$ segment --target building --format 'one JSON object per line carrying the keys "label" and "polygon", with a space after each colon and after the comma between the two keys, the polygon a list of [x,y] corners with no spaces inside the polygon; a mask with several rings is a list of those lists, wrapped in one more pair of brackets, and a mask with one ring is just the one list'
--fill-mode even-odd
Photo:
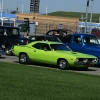
{"label": "building", "polygon": [[15,14],[5,13],[0,13],[1,17],[0,15],[0,25],[3,26],[16,26],[16,15]]}

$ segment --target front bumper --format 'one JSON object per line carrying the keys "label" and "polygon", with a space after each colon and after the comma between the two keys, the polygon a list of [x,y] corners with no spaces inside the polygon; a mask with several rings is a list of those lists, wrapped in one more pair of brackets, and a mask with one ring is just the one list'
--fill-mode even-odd
{"label": "front bumper", "polygon": [[76,62],[73,64],[80,66],[85,66],[90,67],[88,66],[93,66],[98,63],[86,62],[86,63],[79,61],[81,62]]}

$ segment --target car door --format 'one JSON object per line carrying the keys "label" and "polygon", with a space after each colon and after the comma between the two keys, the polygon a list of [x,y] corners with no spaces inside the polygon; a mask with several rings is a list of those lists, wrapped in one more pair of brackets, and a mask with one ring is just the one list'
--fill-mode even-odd
{"label": "car door", "polygon": [[33,50],[34,54],[33,55],[33,59],[40,62],[48,63],[52,62],[52,57],[53,51],[51,51],[50,46],[48,44],[44,43],[38,43],[32,46],[35,48]]}
{"label": "car door", "polygon": [[74,40],[70,43],[70,47],[73,51],[80,52],[84,53],[85,51],[83,44],[82,46],[82,41],[80,36],[74,36],[72,40]]}

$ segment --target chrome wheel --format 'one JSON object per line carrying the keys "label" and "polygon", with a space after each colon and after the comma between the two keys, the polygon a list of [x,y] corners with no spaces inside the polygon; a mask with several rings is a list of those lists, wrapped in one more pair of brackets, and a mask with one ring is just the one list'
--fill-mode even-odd
{"label": "chrome wheel", "polygon": [[5,50],[6,55],[12,55],[11,48],[12,47],[7,47]]}
{"label": "chrome wheel", "polygon": [[27,61],[27,57],[26,54],[22,54],[21,56],[20,54],[20,59],[19,59],[21,63],[25,63]]}
{"label": "chrome wheel", "polygon": [[25,53],[20,53],[19,56],[19,63],[23,64],[27,64],[30,63],[30,60],[27,54]]}
{"label": "chrome wheel", "polygon": [[58,62],[58,67],[61,69],[69,69],[69,65],[67,61],[64,59],[60,59]]}

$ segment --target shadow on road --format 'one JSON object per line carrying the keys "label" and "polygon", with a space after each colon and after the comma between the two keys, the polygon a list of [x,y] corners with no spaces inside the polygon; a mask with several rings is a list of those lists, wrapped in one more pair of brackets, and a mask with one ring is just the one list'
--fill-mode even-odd
{"label": "shadow on road", "polygon": [[[31,62],[30,64],[26,64],[24,65],[34,66],[43,67],[47,68],[45,67],[49,68],[47,67],[51,68],[55,68],[57,69],[59,68],[55,65],[46,64],[40,63],[33,62],[35,63]],[[97,70],[93,69],[90,67],[87,69],[74,67],[72,67],[68,70],[79,71],[95,71]],[[20,64],[19,61],[14,61],[14,63],[16,63]]]}
{"label": "shadow on road", "polygon": [[73,67],[69,69],[72,69],[70,70],[77,71],[98,71],[89,67],[88,69],[80,68]]}
{"label": "shadow on road", "polygon": [[7,57],[2,57],[1,55],[0,59],[5,59]]}

